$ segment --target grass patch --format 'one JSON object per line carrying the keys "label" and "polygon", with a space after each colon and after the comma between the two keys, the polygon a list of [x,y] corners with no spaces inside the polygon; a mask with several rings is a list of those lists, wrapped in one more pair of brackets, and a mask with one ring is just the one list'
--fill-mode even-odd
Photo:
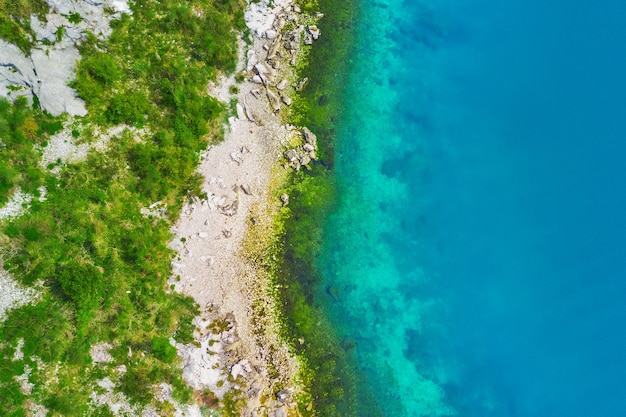
{"label": "grass patch", "polygon": [[60,119],[30,108],[25,97],[18,97],[13,104],[4,99],[0,98],[0,205],[7,202],[15,190],[21,188],[25,193],[38,194],[37,188],[44,185],[44,171],[38,166],[39,156],[38,148],[50,134],[55,133],[57,127],[61,125]]}

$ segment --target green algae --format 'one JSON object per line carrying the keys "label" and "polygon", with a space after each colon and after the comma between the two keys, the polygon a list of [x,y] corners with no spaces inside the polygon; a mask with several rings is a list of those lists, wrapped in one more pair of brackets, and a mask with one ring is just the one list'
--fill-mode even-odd
{"label": "green algae", "polygon": [[312,406],[305,401],[300,402],[301,415],[336,416],[354,416],[357,412],[357,385],[362,383],[351,358],[353,347],[339,340],[322,307],[320,296],[321,277],[317,262],[322,243],[325,219],[334,208],[337,198],[333,174],[336,127],[341,119],[346,100],[344,88],[351,63],[349,59],[356,34],[354,30],[358,11],[356,1],[319,0],[318,2],[300,4],[304,11],[313,14],[320,10],[326,15],[317,23],[322,35],[310,50],[306,50],[297,70],[299,79],[308,79],[303,88],[296,93],[289,118],[292,123],[310,128],[317,135],[320,160],[312,164],[311,170],[296,172],[290,175],[282,191],[290,195],[289,206],[282,209],[280,243],[274,250],[271,276],[278,291],[276,295],[281,316],[282,334],[303,364],[303,382],[312,400]]}

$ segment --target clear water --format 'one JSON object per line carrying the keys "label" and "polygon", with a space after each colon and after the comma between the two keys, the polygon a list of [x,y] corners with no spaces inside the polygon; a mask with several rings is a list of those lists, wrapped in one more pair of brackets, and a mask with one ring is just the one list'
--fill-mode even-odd
{"label": "clear water", "polygon": [[[319,292],[341,335],[355,339],[354,357],[376,396],[380,412],[387,416],[617,417],[626,415],[626,140],[626,3],[618,1],[460,0],[423,1],[363,0],[359,45],[353,57],[348,109],[337,137],[337,174],[341,196],[339,208],[329,219],[321,263],[325,282]],[[377,414],[370,404],[359,411],[361,416]]]}

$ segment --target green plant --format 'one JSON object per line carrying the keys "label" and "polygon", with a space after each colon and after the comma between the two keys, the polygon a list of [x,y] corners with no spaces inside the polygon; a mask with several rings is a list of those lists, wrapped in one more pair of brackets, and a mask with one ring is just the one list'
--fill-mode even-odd
{"label": "green plant", "polygon": [[155,356],[160,360],[167,363],[171,363],[176,356],[176,351],[175,347],[171,345],[168,338],[163,338],[155,337],[152,341],[152,350]]}

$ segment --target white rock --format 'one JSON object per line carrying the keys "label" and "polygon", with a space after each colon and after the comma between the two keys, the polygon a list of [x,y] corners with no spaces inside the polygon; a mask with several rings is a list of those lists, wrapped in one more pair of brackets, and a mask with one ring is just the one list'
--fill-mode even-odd
{"label": "white rock", "polygon": [[250,49],[247,53],[246,68],[247,72],[251,71],[258,62],[258,58],[254,50]]}
{"label": "white rock", "polygon": [[34,289],[25,287],[15,281],[4,271],[0,269],[0,288],[2,289],[0,292],[0,322],[4,320],[6,312],[13,308],[15,308],[30,302],[35,301],[37,297],[37,293]]}
{"label": "white rock", "polygon": [[[35,35],[35,39],[31,55],[27,56],[14,45],[0,39],[0,95],[9,98],[25,96],[32,100],[37,97],[42,108],[57,116],[65,111],[71,115],[86,115],[85,103],[78,98],[76,92],[66,84],[74,78],[75,65],[80,56],[75,44],[85,38],[85,33],[88,31],[103,39],[111,34],[110,21],[119,18],[120,13],[131,13],[127,0],[82,1],[76,0],[47,0],[50,10],[43,22],[34,14],[30,19],[30,25]],[[69,22],[65,15],[76,13],[81,15],[83,21],[76,23]],[[107,7],[116,11],[112,14],[104,12]],[[22,87],[17,91],[11,91],[10,87]],[[58,31],[62,28],[63,36],[57,36]]]}
{"label": "white rock", "polygon": [[237,103],[236,106],[236,110],[237,116],[239,120],[247,120],[247,118],[245,114],[243,106],[241,104]]}

